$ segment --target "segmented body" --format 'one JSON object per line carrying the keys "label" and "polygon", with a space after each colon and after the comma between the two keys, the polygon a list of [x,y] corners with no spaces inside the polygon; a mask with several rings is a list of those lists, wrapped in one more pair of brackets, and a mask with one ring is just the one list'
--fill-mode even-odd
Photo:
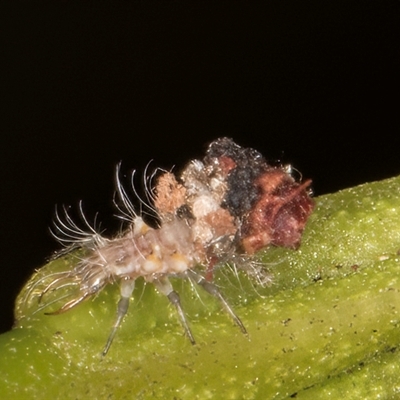
{"label": "segmented body", "polygon": [[[188,324],[178,296],[167,277],[176,276],[190,279],[220,300],[225,309],[244,332],[245,328],[212,281],[212,274],[215,263],[229,261],[235,257],[248,256],[269,244],[296,248],[300,244],[301,234],[314,205],[309,189],[310,181],[297,183],[287,168],[270,166],[257,150],[242,148],[226,137],[211,143],[203,160],[194,160],[187,165],[178,179],[170,172],[159,172],[156,184],[152,186],[153,174],[145,184],[147,189],[148,207],[157,217],[159,225],[156,229],[147,225],[136,211],[120,181],[117,167],[117,191],[121,203],[118,207],[130,224],[127,230],[113,239],[104,238],[88,222],[81,209],[82,218],[86,226],[86,230],[79,227],[66,212],[64,216],[56,215],[54,236],[67,247],[67,251],[82,247],[84,254],[73,268],[52,276],[40,294],[40,300],[50,291],[70,285],[77,286],[78,290],[61,308],[51,314],[64,312],[97,293],[108,284],[116,281],[120,283],[121,298],[118,305],[117,318],[102,354],[107,353],[118,327],[127,311],[135,280],[141,278],[153,283],[159,291],[168,297],[177,310],[187,335],[193,344],[195,341]],[[200,265],[204,266],[202,274],[193,268]]]}

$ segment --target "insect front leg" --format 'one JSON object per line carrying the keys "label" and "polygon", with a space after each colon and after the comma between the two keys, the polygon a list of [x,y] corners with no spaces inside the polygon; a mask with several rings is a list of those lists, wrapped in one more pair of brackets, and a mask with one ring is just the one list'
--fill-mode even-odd
{"label": "insect front leg", "polygon": [[181,305],[180,298],[177,292],[175,292],[168,278],[164,277],[160,277],[153,280],[153,282],[157,289],[163,294],[167,296],[170,301],[175,307],[181,320],[183,326],[186,334],[192,344],[195,344],[195,340],[188,323],[185,314]]}
{"label": "insect front leg", "polygon": [[122,322],[122,321],[128,310],[130,298],[134,289],[135,284],[135,280],[127,279],[121,280],[120,287],[121,297],[118,303],[117,310],[117,316],[114,324],[105,346],[101,355],[105,356],[109,350],[114,338],[118,328]]}

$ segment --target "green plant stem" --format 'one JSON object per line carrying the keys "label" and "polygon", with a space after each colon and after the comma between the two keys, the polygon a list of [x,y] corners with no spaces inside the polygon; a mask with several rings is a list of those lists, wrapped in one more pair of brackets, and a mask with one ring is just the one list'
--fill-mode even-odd
{"label": "green plant stem", "polygon": [[[69,257],[52,262],[37,272],[19,295],[16,306],[17,327],[0,337],[1,398],[14,399],[54,398],[73,399],[96,398],[100,399],[147,398],[205,399],[209,398],[254,399],[316,398],[321,399],[392,398],[399,390],[398,342],[400,315],[400,279],[398,250],[400,246],[400,177],[372,183],[317,198],[317,207],[308,224],[300,250],[275,248],[267,249],[259,257],[273,274],[273,284],[267,288],[253,287],[251,281],[242,273],[238,279],[230,269],[221,268],[216,278],[217,283],[244,323],[249,333],[247,338],[232,322],[215,299],[199,291],[200,300],[188,283],[176,280],[173,284],[180,295],[198,344],[192,346],[185,336],[172,306],[149,285],[135,290],[135,298],[107,356],[100,355],[114,320],[118,294],[117,286],[109,287],[93,300],[85,302],[67,313],[55,316],[45,316],[38,301],[40,287],[32,288],[40,277],[69,267],[75,260]],[[26,294],[30,289],[33,295],[26,301]]]}

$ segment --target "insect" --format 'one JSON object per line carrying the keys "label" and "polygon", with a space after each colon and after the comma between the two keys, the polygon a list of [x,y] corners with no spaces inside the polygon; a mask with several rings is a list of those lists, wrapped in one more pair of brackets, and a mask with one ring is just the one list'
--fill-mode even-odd
{"label": "insect", "polygon": [[[36,283],[35,287],[49,278],[39,297],[42,302],[48,292],[71,286],[76,289],[59,309],[47,314],[59,314],[67,311],[101,291],[107,285],[119,281],[120,293],[115,322],[102,352],[103,356],[108,352],[118,329],[127,311],[136,280],[140,278],[153,284],[175,306],[187,337],[194,345],[195,339],[190,328],[178,295],[168,278],[177,277],[187,278],[218,299],[242,332],[246,334],[246,328],[213,282],[213,271],[215,266],[220,263],[251,258],[258,250],[270,245],[295,248],[299,245],[306,222],[314,207],[310,189],[311,181],[297,182],[287,167],[269,165],[258,151],[237,145],[232,139],[223,137],[211,142],[203,159],[189,162],[178,177],[171,172],[159,170],[144,178],[146,197],[146,202],[138,196],[133,183],[134,172],[131,180],[133,192],[157,218],[158,224],[155,228],[145,222],[142,213],[138,213],[120,179],[118,165],[116,169],[116,190],[119,200],[118,208],[123,218],[128,221],[127,229],[112,239],[104,237],[87,220],[80,205],[81,216],[85,226],[84,230],[76,223],[65,209],[63,214],[56,212],[53,233],[56,239],[66,247],[60,254],[69,253],[79,248],[83,252],[71,269],[45,277]],[[257,270],[258,278],[263,277]]]}

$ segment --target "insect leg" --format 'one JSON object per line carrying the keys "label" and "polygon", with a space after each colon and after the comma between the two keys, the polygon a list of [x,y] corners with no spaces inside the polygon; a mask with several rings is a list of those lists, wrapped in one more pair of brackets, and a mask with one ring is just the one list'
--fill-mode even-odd
{"label": "insect leg", "polygon": [[185,314],[181,305],[180,298],[177,292],[174,291],[172,286],[170,282],[167,277],[159,278],[152,280],[157,289],[163,294],[167,296],[170,301],[175,307],[178,313],[186,334],[192,344],[195,344],[195,340],[188,323]]}
{"label": "insect leg", "polygon": [[247,330],[240,319],[235,313],[224,297],[222,295],[219,290],[217,286],[211,282],[207,281],[203,276],[199,275],[189,269],[186,274],[192,279],[199,285],[201,286],[209,293],[213,296],[219,299],[225,309],[239,327],[244,334],[247,334]]}
{"label": "insect leg", "polygon": [[117,316],[114,324],[108,338],[105,346],[101,355],[105,356],[109,350],[110,347],[116,334],[117,330],[121,323],[128,310],[130,297],[134,289],[135,284],[134,280],[127,279],[122,281],[120,287],[121,297],[118,303],[117,310]]}

